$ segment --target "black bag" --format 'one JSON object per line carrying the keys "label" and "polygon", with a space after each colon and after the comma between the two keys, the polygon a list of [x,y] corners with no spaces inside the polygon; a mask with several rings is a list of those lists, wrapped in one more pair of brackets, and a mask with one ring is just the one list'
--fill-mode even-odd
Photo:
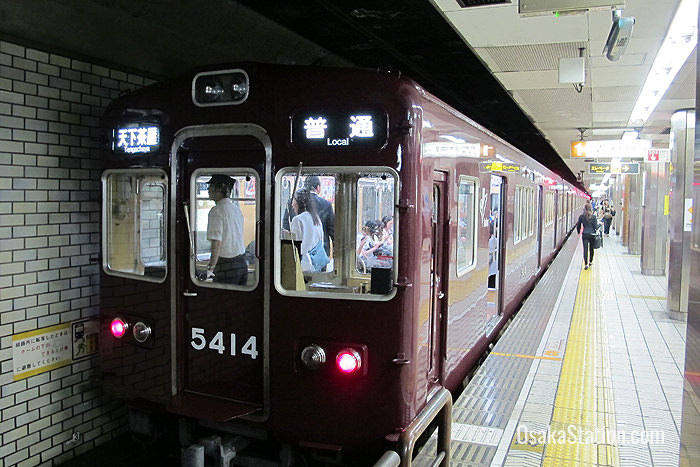
{"label": "black bag", "polygon": [[593,246],[594,249],[598,249],[602,247],[603,243],[603,240],[602,235],[599,230],[595,235],[594,237]]}

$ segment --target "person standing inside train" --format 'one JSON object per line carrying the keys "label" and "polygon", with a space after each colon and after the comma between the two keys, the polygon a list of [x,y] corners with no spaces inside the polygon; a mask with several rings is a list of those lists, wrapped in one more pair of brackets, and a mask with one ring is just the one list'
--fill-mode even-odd
{"label": "person standing inside train", "polygon": [[209,198],[217,204],[208,212],[207,238],[211,243],[211,255],[207,270],[214,273],[214,282],[219,283],[242,285],[246,285],[248,273],[243,236],[244,217],[240,208],[230,197],[236,182],[229,176],[222,174],[214,174],[208,183]]}
{"label": "person standing inside train", "polygon": [[316,210],[316,205],[309,190],[304,188],[297,191],[294,196],[292,201],[292,205],[295,215],[290,224],[290,230],[295,237],[295,240],[301,240],[301,269],[305,272],[321,272],[330,261],[323,246],[324,233],[321,221]]}
{"label": "person standing inside train", "polygon": [[305,178],[304,187],[310,191],[313,201],[315,204],[317,214],[321,222],[324,234],[323,241],[327,256],[331,257],[331,244],[334,234],[334,213],[331,202],[327,200],[320,195],[321,191],[321,185],[320,178],[314,174]]}
{"label": "person standing inside train", "polygon": [[599,226],[597,218],[590,203],[585,203],[584,212],[579,217],[576,226],[577,233],[582,234],[583,253],[585,269],[587,270],[592,265],[594,253],[594,244],[595,236]]}
{"label": "person standing inside train", "polygon": [[[321,185],[320,178],[315,175],[310,175],[304,181],[304,187],[311,192],[313,201],[315,203],[316,211],[322,224],[324,235],[324,246],[327,256],[331,257],[331,244],[333,240],[334,232],[334,213],[331,202],[327,200],[320,195],[321,189]],[[295,215],[294,211],[291,206],[292,200],[290,199],[284,213],[282,220],[282,226],[283,230],[290,230],[290,223]]]}
{"label": "person standing inside train", "polygon": [[616,212],[614,208],[610,203],[608,199],[604,199],[600,208],[600,213],[603,223],[605,236],[609,236],[610,228],[613,216],[615,216]]}

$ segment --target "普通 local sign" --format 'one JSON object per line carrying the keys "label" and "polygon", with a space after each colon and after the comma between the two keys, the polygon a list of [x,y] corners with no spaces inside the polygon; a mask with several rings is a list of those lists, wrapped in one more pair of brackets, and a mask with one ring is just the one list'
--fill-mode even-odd
{"label": "\u666e\u901a local sign", "polygon": [[571,143],[571,158],[578,158],[639,158],[647,160],[648,151],[651,147],[651,140],[612,140],[590,141],[575,141]]}

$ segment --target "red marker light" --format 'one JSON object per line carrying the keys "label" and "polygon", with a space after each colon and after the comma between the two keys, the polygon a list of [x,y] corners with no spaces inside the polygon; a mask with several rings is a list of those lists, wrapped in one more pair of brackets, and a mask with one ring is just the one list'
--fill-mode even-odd
{"label": "red marker light", "polygon": [[128,324],[120,318],[116,318],[112,320],[110,327],[111,332],[115,338],[122,338],[126,333],[128,329]]}
{"label": "red marker light", "polygon": [[336,365],[339,370],[344,373],[349,374],[353,373],[361,368],[361,357],[358,352],[352,349],[344,349],[337,354],[336,361]]}

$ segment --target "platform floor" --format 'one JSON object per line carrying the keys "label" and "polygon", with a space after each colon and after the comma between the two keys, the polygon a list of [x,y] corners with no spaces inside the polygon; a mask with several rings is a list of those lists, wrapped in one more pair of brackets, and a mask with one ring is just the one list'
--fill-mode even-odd
{"label": "platform floor", "polygon": [[[592,269],[584,270],[581,241],[574,232],[489,356],[453,406],[451,466],[673,466],[679,464],[679,454],[686,328],[685,322],[666,313],[667,276],[647,276],[640,273],[640,255],[630,255],[614,233],[604,239],[604,246],[595,252]],[[412,463],[416,466],[429,465],[436,446],[433,438]]]}

